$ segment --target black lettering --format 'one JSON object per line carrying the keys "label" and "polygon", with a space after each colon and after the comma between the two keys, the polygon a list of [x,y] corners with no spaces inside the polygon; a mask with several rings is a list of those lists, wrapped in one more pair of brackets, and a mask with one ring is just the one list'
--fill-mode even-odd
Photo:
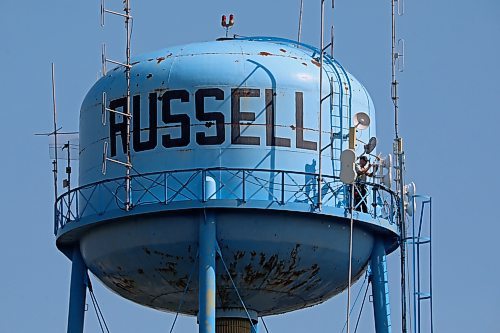
{"label": "black lettering", "polygon": [[157,144],[157,134],[158,130],[157,125],[157,97],[156,93],[149,93],[149,127],[143,130],[148,130],[148,140],[144,142],[141,142],[141,123],[140,119],[141,115],[141,99],[140,95],[133,96],[133,141],[134,151],[139,152],[149,150],[156,148]]}
{"label": "black lettering", "polygon": [[196,117],[198,120],[207,122],[205,126],[210,127],[213,121],[215,121],[216,127],[216,136],[208,136],[204,133],[200,132],[196,132],[196,142],[201,145],[213,145],[222,144],[225,140],[224,114],[220,112],[215,112],[205,113],[205,97],[213,97],[217,100],[224,100],[224,91],[217,88],[211,89],[200,89],[195,93]]}
{"label": "black lettering", "polygon": [[162,99],[162,119],[165,124],[180,123],[181,133],[180,138],[172,139],[170,134],[166,134],[162,136],[162,144],[165,148],[180,147],[187,146],[190,141],[190,120],[188,115],[182,114],[172,115],[171,110],[171,100],[179,100],[183,103],[189,102],[189,92],[185,90],[173,90],[171,91],[167,91],[163,94]]}
{"label": "black lettering", "polygon": [[270,89],[265,89],[266,107],[266,142],[267,146],[274,146],[291,147],[291,140],[286,138],[276,137],[275,115],[276,105],[275,94],[274,90]]}
{"label": "black lettering", "polygon": [[304,130],[303,117],[303,92],[295,92],[296,112],[296,147],[316,151],[317,149],[317,143],[312,141],[308,141],[304,140],[303,135]]}
{"label": "black lettering", "polygon": [[[122,116],[122,122],[116,123],[116,112],[109,112],[109,116],[110,120],[109,122],[110,136],[110,151],[111,157],[117,156],[117,135],[119,134],[121,138],[122,146],[122,150],[124,154],[126,153],[127,141],[127,126],[125,117]],[[123,109],[119,112],[127,113],[127,98],[123,97],[115,100],[112,100],[109,105],[109,109],[113,110],[117,110],[119,108]]]}
{"label": "black lettering", "polygon": [[260,97],[260,89],[237,88],[231,90],[231,144],[260,145],[260,137],[242,136],[241,134],[240,121],[255,121],[255,113],[251,112],[240,112],[240,99],[250,97]]}

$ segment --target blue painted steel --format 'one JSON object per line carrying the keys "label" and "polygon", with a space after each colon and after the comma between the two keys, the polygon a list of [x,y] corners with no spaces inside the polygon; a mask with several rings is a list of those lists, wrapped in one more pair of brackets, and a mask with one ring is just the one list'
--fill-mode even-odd
{"label": "blue painted steel", "polygon": [[[132,176],[131,183],[135,194],[132,200],[133,210],[126,212],[122,209],[123,200],[121,190],[125,184],[125,177],[105,180],[77,188],[63,194],[56,202],[54,225],[57,237],[84,223],[92,223],[104,220],[103,216],[110,220],[127,216],[183,208],[199,208],[209,205],[255,208],[255,205],[270,208],[339,216],[347,216],[342,195],[344,185],[338,177],[327,175],[323,177],[327,187],[323,193],[323,211],[312,211],[317,202],[313,190],[314,181],[319,174],[278,170],[214,168],[177,170],[137,175]],[[367,213],[355,212],[355,219],[388,228],[396,233],[395,223],[394,192],[376,183],[366,183],[368,193],[364,200],[368,209]],[[218,200],[214,202],[212,197],[203,196],[204,174],[215,182]],[[265,200],[260,199],[261,193],[268,193],[270,188],[274,188],[274,196]],[[271,182],[261,180],[277,174]],[[108,201],[97,200],[111,195]],[[222,199],[218,196],[224,192],[226,198]],[[178,203],[182,203],[179,208]]]}
{"label": "blue painted steel", "polygon": [[200,220],[199,241],[199,252],[200,256],[199,263],[199,323],[199,333],[215,333],[216,294],[216,274],[215,259],[216,249],[215,245],[216,241],[216,226],[215,217],[211,212],[207,212],[204,218]]}
{"label": "blue painted steel", "polygon": [[[214,214],[210,211],[206,211],[200,220],[199,229],[199,309],[198,316],[200,333],[215,333],[216,313],[216,264],[215,260],[216,252],[216,219]],[[204,194],[205,198],[210,198],[216,194],[215,183],[212,178],[207,177],[205,180],[205,189]]]}
{"label": "blue painted steel", "polygon": [[[139,152],[132,150],[134,169],[140,173],[220,166],[230,168],[262,168],[317,173],[318,147],[315,151],[296,147],[296,92],[303,93],[304,131],[304,140],[318,142],[318,108],[319,70],[314,49],[301,48],[272,41],[229,40],[186,45],[167,49],[135,58],[132,70],[132,95],[141,95],[141,125],[145,129],[149,118],[148,93],[156,93],[158,98],[168,90],[185,89],[189,92],[189,102],[171,101],[172,114],[187,114],[190,119],[190,142],[186,147],[166,148],[161,144],[162,135],[170,134],[174,138],[179,137],[180,129],[174,124],[159,129],[157,146],[152,150]],[[109,121],[104,127],[101,123],[102,93],[106,91],[107,103],[124,95],[123,71],[118,68],[99,80],[90,91],[82,104],[80,126],[80,155],[79,184],[83,186],[97,181],[123,176],[123,167],[108,162],[107,176],[101,175],[103,143],[109,140]],[[348,87],[350,92],[348,107],[356,112],[362,111],[370,114],[373,125],[359,134],[359,138],[366,142],[371,136],[375,136],[375,111],[370,97],[360,83],[331,58],[325,65],[324,96],[330,93],[330,75],[338,82],[336,97],[342,99],[345,93],[344,87]],[[221,112],[225,117],[225,141],[219,145],[197,145],[196,132],[214,136],[215,127],[197,119],[195,115],[195,92],[201,88],[217,88],[223,91],[224,99],[205,98],[206,112]],[[244,135],[260,138],[259,145],[240,145],[231,143],[231,92],[233,88],[259,89],[260,97],[242,97],[241,102],[241,112],[254,112],[256,120],[240,125]],[[290,139],[290,147],[270,146],[266,141],[266,110],[265,89],[272,89],[275,93],[275,136]],[[330,142],[332,124],[329,112],[324,112],[322,142]],[[331,157],[329,148],[322,152],[324,159],[338,161],[340,152]],[[117,160],[123,160],[124,156],[121,147],[121,138],[117,137]],[[323,175],[334,175],[333,165],[324,164],[322,171]],[[158,100],[158,127],[164,126],[160,116],[162,105]],[[339,146],[347,138],[335,138],[335,144]],[[147,139],[147,129],[141,132],[142,141]],[[219,193],[221,198],[231,195],[223,190]],[[343,109],[345,103],[341,100],[334,103]],[[343,117],[351,118],[348,111],[344,111]],[[312,186],[312,192],[319,191]]]}
{"label": "blue painted steel", "polygon": [[72,270],[71,275],[70,296],[67,333],[83,333],[84,326],[85,308],[87,281],[87,268],[82,257],[79,246],[75,246],[72,255]]}
{"label": "blue painted steel", "polygon": [[370,262],[370,267],[372,275],[372,282],[373,306],[374,312],[376,333],[391,333],[391,318],[389,294],[387,267],[385,247],[382,240],[376,239],[374,244]]}
{"label": "blue painted steel", "polygon": [[[432,197],[423,195],[414,195],[410,200],[410,204],[414,205],[414,210],[411,219],[412,225],[411,234],[406,238],[406,243],[412,246],[412,272],[413,278],[410,282],[409,287],[413,294],[413,331],[417,333],[423,332],[433,332],[433,315],[432,292]],[[429,305],[428,312],[422,311],[422,301],[428,301]],[[429,259],[423,263],[421,257],[425,255]],[[426,273],[426,278],[423,277],[425,271]],[[422,292],[423,288],[428,292]]]}
{"label": "blue painted steel", "polygon": [[[85,97],[80,114],[79,188],[59,198],[56,209],[57,244],[60,248],[80,241],[82,255],[89,269],[107,286],[125,298],[153,308],[176,312],[182,297],[182,313],[200,316],[200,330],[212,331],[215,305],[226,308],[242,306],[224,271],[216,267],[213,243],[218,239],[222,254],[246,306],[262,316],[287,312],[320,303],[343,291],[347,285],[347,207],[342,184],[335,173],[340,150],[323,149],[321,155],[333,163],[324,163],[322,189],[317,186],[317,163],[321,147],[304,146],[303,141],[329,143],[335,126],[342,128],[351,121],[351,111],[369,113],[373,124],[358,137],[364,141],[375,135],[375,114],[372,101],[363,86],[334,60],[326,57],[323,96],[330,94],[330,78],[336,81],[333,105],[341,116],[337,123],[327,111],[322,117],[323,133],[318,132],[319,76],[318,50],[278,40],[235,40],[180,45],[133,59],[131,90],[135,124],[132,141],[132,209],[124,211],[124,166],[108,163],[106,176],[101,173],[103,144],[116,137],[116,155],[112,157],[123,162],[122,135],[110,131],[111,116],[106,124],[102,125],[103,92],[107,93],[105,107],[110,108],[110,102],[124,97],[126,89],[123,69],[118,67],[99,80]],[[368,212],[355,214],[353,261],[353,276],[362,276],[376,240],[384,239],[391,251],[397,231],[393,221],[393,193],[380,188],[376,197],[369,190],[367,200]],[[217,113],[225,118],[222,128],[225,139],[217,144],[199,144],[199,137],[213,137],[221,127],[200,119],[196,92],[207,87],[217,91],[220,98],[208,97],[203,99],[205,113]],[[235,104],[243,117],[255,120],[238,120],[241,135],[260,139],[254,144],[241,144],[233,139]],[[153,132],[148,124],[152,113],[157,125],[156,142],[146,149],[138,149],[138,143],[148,140]],[[201,283],[184,293],[186,283],[199,250],[200,268],[192,277]],[[166,146],[163,139],[180,137],[183,130],[189,130],[189,140],[181,147]],[[256,97],[244,96],[235,102],[233,89],[252,89]],[[185,91],[183,99],[161,99],[176,90]],[[322,191],[323,211],[315,210],[318,191]],[[183,114],[189,123],[182,126],[170,119]],[[269,133],[284,140],[290,144],[274,145]],[[346,137],[336,136],[334,147],[342,147]],[[273,100],[274,112],[270,115],[269,98]],[[297,121],[303,111],[303,124]],[[215,299],[215,284],[220,297]],[[123,121],[122,116],[116,116],[117,123]],[[372,206],[372,199],[381,206]]]}

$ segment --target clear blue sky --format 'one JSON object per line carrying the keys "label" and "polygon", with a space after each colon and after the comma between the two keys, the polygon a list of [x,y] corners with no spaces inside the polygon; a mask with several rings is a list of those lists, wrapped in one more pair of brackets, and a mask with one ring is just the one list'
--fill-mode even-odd
{"label": "clear blue sky", "polygon": [[[418,0],[406,2],[406,15],[401,18],[400,35],[406,39],[406,71],[400,76],[401,112],[401,131],[406,140],[408,179],[416,181],[419,192],[432,195],[435,203],[434,272],[436,332],[500,332],[500,304],[498,236],[500,232],[499,204],[498,200],[500,153],[494,138],[499,123],[500,73],[500,4],[499,0],[453,1]],[[0,115],[1,170],[3,189],[0,195],[1,222],[0,245],[0,332],[63,332],[66,326],[70,263],[55,247],[52,231],[53,199],[51,168],[46,139],[32,134],[51,129],[50,63],[55,61],[57,68],[59,119],[65,130],[77,130],[79,108],[85,94],[95,80],[100,68],[100,43],[106,40],[110,57],[121,58],[122,28],[120,19],[108,18],[106,30],[99,28],[99,1],[33,1],[1,0],[0,5]],[[212,40],[223,35],[219,22],[221,14],[235,13],[237,22],[233,32],[244,35],[270,35],[292,38],[296,36],[299,0],[247,1],[149,1],[132,1],[134,18],[133,53],[138,54],[186,42]],[[372,96],[378,113],[377,121],[381,149],[389,152],[393,132],[390,102],[390,1],[337,0],[336,25],[336,55],[339,61],[365,85]],[[98,285],[96,292],[112,332],[167,332],[174,316],[144,308],[122,299]],[[345,293],[317,307],[267,319],[270,332],[340,332],[344,322]],[[319,38],[318,2],[306,0],[303,40],[317,46]],[[399,327],[398,252],[389,257],[394,331]],[[373,332],[371,303],[363,313],[360,332]],[[182,318],[175,332],[194,332],[198,329],[193,318]],[[98,332],[95,316],[90,310],[87,314],[87,332]],[[109,7],[120,8],[121,0],[108,0]]]}

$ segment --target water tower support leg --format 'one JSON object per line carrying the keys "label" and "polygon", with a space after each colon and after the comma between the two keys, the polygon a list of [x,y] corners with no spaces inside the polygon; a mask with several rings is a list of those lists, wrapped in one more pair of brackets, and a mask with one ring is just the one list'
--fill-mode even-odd
{"label": "water tower support leg", "polygon": [[390,305],[389,296],[386,256],[384,244],[382,240],[376,239],[374,245],[370,261],[370,266],[372,274],[372,285],[373,303],[375,322],[375,329],[376,333],[391,333]]}
{"label": "water tower support leg", "polygon": [[84,327],[84,318],[86,297],[87,279],[86,273],[87,269],[80,252],[79,245],[76,245],[73,250],[72,259],[72,270],[71,274],[70,297],[69,305],[68,324],[67,333],[83,333]]}
{"label": "water tower support leg", "polygon": [[215,216],[210,211],[206,211],[204,216],[200,219],[199,234],[199,311],[198,315],[199,325],[199,333],[215,333],[216,307],[216,277],[215,273],[216,239],[216,225]]}

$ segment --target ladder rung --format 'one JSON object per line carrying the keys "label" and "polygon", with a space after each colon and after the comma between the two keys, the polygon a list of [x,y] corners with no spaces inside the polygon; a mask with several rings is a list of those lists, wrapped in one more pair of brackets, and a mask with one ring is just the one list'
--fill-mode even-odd
{"label": "ladder rung", "polygon": [[417,245],[430,243],[431,241],[432,240],[428,237],[408,237],[404,239],[408,244],[417,244]]}
{"label": "ladder rung", "polygon": [[418,292],[415,294],[417,295],[419,300],[422,300],[431,299],[432,295],[430,293],[426,293]]}

